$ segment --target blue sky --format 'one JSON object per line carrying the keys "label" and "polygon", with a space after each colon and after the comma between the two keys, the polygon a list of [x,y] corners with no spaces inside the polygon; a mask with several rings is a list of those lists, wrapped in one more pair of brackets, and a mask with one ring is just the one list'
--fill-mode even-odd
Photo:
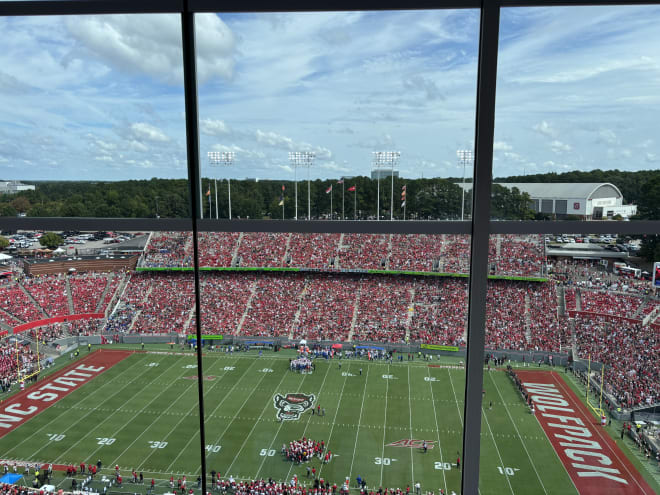
{"label": "blue sky", "polygon": [[[479,16],[476,10],[421,12],[197,15],[197,33],[202,171],[205,176],[241,178],[293,179],[288,151],[313,151],[317,154],[311,177],[329,178],[370,173],[372,151],[400,150],[400,170],[404,177],[461,176],[456,150],[473,147]],[[0,179],[117,179],[186,176],[186,162],[179,16],[171,15],[0,18],[0,105]],[[604,169],[638,170],[659,168],[660,148],[656,131],[660,106],[659,7],[629,7],[504,9],[502,15],[498,75],[494,173],[498,176],[553,171]],[[236,161],[230,169],[213,169],[207,164],[207,151],[235,151]]]}

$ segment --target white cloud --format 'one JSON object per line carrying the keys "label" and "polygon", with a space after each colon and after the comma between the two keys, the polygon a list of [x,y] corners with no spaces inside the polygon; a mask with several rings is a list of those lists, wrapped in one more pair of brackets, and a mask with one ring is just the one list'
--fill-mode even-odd
{"label": "white cloud", "polygon": [[[67,17],[65,21],[66,28],[83,49],[89,51],[94,57],[119,70],[131,74],[144,74],[169,84],[182,84],[181,24],[179,15],[169,14],[125,15],[84,16]],[[196,14],[195,18],[198,43],[197,66],[200,85],[213,77],[232,78],[235,63],[233,59],[235,42],[233,34],[223,21],[215,14]]]}
{"label": "white cloud", "polygon": [[615,145],[620,143],[615,132],[611,129],[601,129],[598,133],[600,140],[610,145]]}
{"label": "white cloud", "polygon": [[229,134],[230,130],[223,120],[205,119],[200,120],[200,132],[207,135],[212,136],[217,136]]}
{"label": "white cloud", "polygon": [[565,152],[569,152],[573,149],[572,148],[569,144],[564,143],[558,140],[553,140],[550,144],[551,149],[554,153],[559,154],[561,154]]}
{"label": "white cloud", "polygon": [[535,131],[545,136],[554,138],[558,136],[558,131],[547,122],[544,120],[539,123],[534,125],[532,128]]}
{"label": "white cloud", "polygon": [[133,123],[130,128],[134,136],[139,140],[145,140],[153,142],[166,142],[171,139],[167,136],[166,136],[164,132],[154,126],[143,122]]}
{"label": "white cloud", "polygon": [[493,150],[496,151],[509,151],[513,149],[511,145],[503,141],[495,141],[493,145]]}

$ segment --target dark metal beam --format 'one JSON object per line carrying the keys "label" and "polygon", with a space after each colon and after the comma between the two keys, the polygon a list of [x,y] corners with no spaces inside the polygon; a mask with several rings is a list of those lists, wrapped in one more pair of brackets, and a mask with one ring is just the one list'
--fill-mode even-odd
{"label": "dark metal beam", "polygon": [[495,94],[497,67],[499,23],[499,7],[484,3],[481,13],[476,112],[474,181],[472,230],[470,262],[467,352],[463,444],[462,494],[477,494],[479,490],[479,468],[481,436],[481,410],[483,383],[483,366],[485,335],[486,301],[488,278],[489,235],[493,142],[495,115]]}
{"label": "dark metal beam", "polygon": [[[207,493],[205,437],[204,381],[203,377],[201,304],[197,215],[200,189],[200,171],[197,82],[194,14],[190,12],[181,13],[182,28],[183,64],[185,102],[186,136],[189,191],[190,197],[190,210],[192,214],[192,224],[195,302],[197,350],[198,406],[201,470],[201,493]],[[184,0],[185,8],[188,0]]]}

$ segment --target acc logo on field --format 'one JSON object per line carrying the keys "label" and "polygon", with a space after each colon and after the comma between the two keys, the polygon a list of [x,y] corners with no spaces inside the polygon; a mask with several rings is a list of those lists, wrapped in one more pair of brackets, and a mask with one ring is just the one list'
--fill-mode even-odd
{"label": "acc logo on field", "polygon": [[315,401],[315,394],[292,393],[288,393],[284,396],[278,393],[273,398],[275,407],[277,411],[276,417],[281,421],[287,421],[298,420],[303,413],[312,407]]}
{"label": "acc logo on field", "polygon": [[[393,447],[416,448],[422,448],[425,440],[405,439],[400,440],[388,444],[385,446]],[[427,448],[432,449],[434,446],[435,441],[426,441],[427,445]]]}

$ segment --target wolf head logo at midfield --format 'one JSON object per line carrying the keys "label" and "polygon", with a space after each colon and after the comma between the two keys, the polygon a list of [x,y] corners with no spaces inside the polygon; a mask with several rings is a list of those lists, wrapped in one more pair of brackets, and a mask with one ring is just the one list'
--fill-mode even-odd
{"label": "wolf head logo at midfield", "polygon": [[289,421],[298,420],[303,413],[314,405],[315,399],[315,394],[291,393],[284,395],[278,393],[273,398],[274,402],[274,406],[277,410],[277,418],[281,421]]}

